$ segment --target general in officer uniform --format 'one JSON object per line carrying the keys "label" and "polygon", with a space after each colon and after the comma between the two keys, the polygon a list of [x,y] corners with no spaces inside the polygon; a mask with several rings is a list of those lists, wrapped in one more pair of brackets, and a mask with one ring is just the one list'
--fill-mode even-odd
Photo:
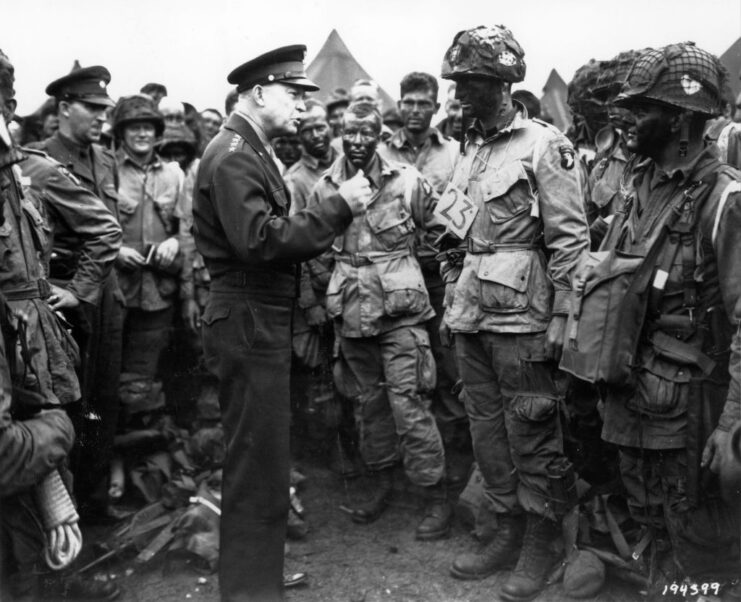
{"label": "general in officer uniform", "polygon": [[219,379],[219,395],[228,453],[224,464],[220,557],[220,583],[223,600],[282,600],[283,549],[289,500],[289,379],[291,356],[291,319],[297,288],[297,264],[321,253],[351,222],[354,213],[360,213],[371,194],[362,172],[318,205],[289,216],[289,197],[268,141],[278,135],[295,134],[304,108],[304,92],[318,87],[305,76],[303,61],[306,46],[294,45],[273,50],[234,69],[227,80],[238,87],[239,99],[234,112],[203,153],[194,195],[194,230],[196,245],[212,278],[211,294],[203,316],[204,350],[207,366]]}

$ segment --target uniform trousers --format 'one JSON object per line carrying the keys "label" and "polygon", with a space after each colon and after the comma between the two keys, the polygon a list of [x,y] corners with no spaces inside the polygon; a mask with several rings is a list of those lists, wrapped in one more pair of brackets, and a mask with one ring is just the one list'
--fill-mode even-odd
{"label": "uniform trousers", "polygon": [[80,419],[77,426],[78,443],[73,453],[71,463],[74,470],[75,492],[80,503],[90,502],[99,506],[107,503],[107,478],[113,451],[113,440],[117,428],[120,405],[118,388],[121,369],[123,320],[124,310],[116,276],[113,271],[103,284],[98,306],[85,305],[83,319],[87,327],[78,340],[82,354],[82,371],[81,380],[83,400],[100,419],[92,421]]}
{"label": "uniform trousers", "polygon": [[340,337],[340,350],[350,373],[357,382],[359,391],[355,410],[361,456],[368,467],[377,470],[393,466],[402,455],[405,470],[411,481],[418,486],[436,485],[445,474],[445,458],[441,437],[430,408],[431,400],[430,396],[435,384],[435,364],[430,347],[428,335],[423,325],[401,327],[375,336],[358,338]]}
{"label": "uniform trousers", "polygon": [[701,502],[695,506],[690,505],[687,494],[688,457],[686,449],[644,449],[622,446],[619,450],[619,464],[622,480],[626,490],[629,510],[634,520],[652,526],[660,536],[665,533],[669,536],[678,577],[692,576],[698,578],[703,576],[717,578],[727,575],[741,575],[741,566],[738,559],[739,508],[728,506],[717,494],[713,495],[712,476],[705,472]]}
{"label": "uniform trousers", "polygon": [[425,273],[425,282],[430,298],[430,302],[437,314],[427,322],[431,346],[437,369],[437,384],[433,397],[433,411],[446,446],[453,446],[458,450],[470,453],[470,446],[467,435],[468,427],[468,421],[465,408],[458,395],[453,392],[458,379],[458,374],[454,349],[443,344],[440,338],[439,331],[444,315],[444,303],[445,287],[436,271],[434,274]]}
{"label": "uniform trousers", "polygon": [[284,544],[289,504],[289,438],[290,404],[289,379],[291,363],[291,325],[294,299],[238,289],[231,290],[214,283],[203,317],[204,354],[207,367],[219,380],[219,400],[227,448],[222,485],[222,507],[219,573],[222,601],[274,601],[283,599]]}
{"label": "uniform trousers", "polygon": [[555,520],[552,492],[549,487],[548,471],[564,458],[563,441],[558,409],[558,396],[552,376],[555,365],[544,357],[545,333],[505,334],[480,332],[474,334],[456,333],[455,341],[459,372],[464,385],[464,400],[469,418],[474,454],[484,478],[484,491],[488,509],[498,513],[516,513],[523,510]]}

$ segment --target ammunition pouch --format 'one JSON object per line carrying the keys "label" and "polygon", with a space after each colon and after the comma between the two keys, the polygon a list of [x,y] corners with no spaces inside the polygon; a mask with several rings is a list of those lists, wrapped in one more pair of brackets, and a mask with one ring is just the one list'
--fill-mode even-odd
{"label": "ammunition pouch", "polygon": [[556,518],[559,519],[565,516],[578,502],[578,495],[576,485],[575,471],[572,463],[565,458],[561,458],[550,465],[547,476],[550,498],[549,502]]}
{"label": "ammunition pouch", "polygon": [[[681,193],[673,199],[668,215],[644,257],[624,253],[618,249],[626,233],[623,226],[634,205],[629,198],[623,212],[616,214],[611,233],[618,229],[620,236],[613,249],[591,253],[573,289],[571,308],[567,321],[565,342],[560,368],[587,382],[601,382],[610,386],[634,388],[636,384],[638,347],[655,330],[653,346],[663,348],[663,354],[671,354],[673,360],[697,366],[703,374],[708,375],[714,370],[715,364],[692,346],[662,333],[659,327],[681,332],[686,340],[697,330],[698,301],[695,264],[696,218],[702,205],[709,195],[716,180],[711,170],[717,167],[714,163]],[[665,285],[677,257],[681,258],[682,268],[681,278],[684,314],[661,314]]]}
{"label": "ammunition pouch", "polygon": [[55,280],[68,281],[73,279],[78,268],[79,254],[72,252],[55,250],[50,257],[49,268],[49,278]]}
{"label": "ammunition pouch", "polygon": [[686,447],[687,451],[687,496],[690,507],[695,507],[705,504],[706,498],[719,497],[719,484],[717,476],[708,467],[702,468],[701,463],[702,453],[709,437],[717,426],[726,400],[728,389],[728,383],[706,379],[693,378],[690,383],[687,413]]}
{"label": "ammunition pouch", "polygon": [[[645,261],[642,257],[611,250],[590,253],[586,265],[573,290],[571,305],[566,327],[566,339],[560,365],[561,369],[581,379],[592,383],[601,382],[612,385],[623,386],[631,382],[635,355],[643,324],[646,305],[646,295],[629,295],[629,291],[636,278],[638,270]],[[629,321],[625,319],[624,314],[630,314],[640,319]]]}

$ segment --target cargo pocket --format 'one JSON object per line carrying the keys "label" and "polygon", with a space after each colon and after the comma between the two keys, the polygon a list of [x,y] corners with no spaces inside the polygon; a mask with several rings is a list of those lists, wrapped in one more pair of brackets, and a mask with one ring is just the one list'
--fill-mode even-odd
{"label": "cargo pocket", "polygon": [[636,389],[626,404],[632,410],[648,416],[659,416],[663,418],[673,418],[686,412],[691,372],[687,366],[682,366],[666,361],[655,354],[651,349],[645,350],[641,368],[638,373]]}
{"label": "cargo pocket", "polygon": [[154,279],[155,277],[158,293],[164,298],[172,296],[178,289],[178,283],[176,279],[170,276],[159,274],[155,274]]}
{"label": "cargo pocket", "polygon": [[104,198],[103,200],[109,209],[117,207],[119,202],[119,198],[117,190],[113,184],[104,184],[102,188],[102,194]]}
{"label": "cargo pocket", "polygon": [[8,265],[5,256],[12,252],[12,242],[11,237],[12,229],[9,219],[0,227],[0,260],[4,265]]}
{"label": "cargo pocket", "polygon": [[519,458],[527,456],[555,454],[559,452],[558,425],[557,417],[558,403],[557,399],[551,397],[536,395],[519,395],[512,398],[510,405],[509,418],[507,426],[512,454]]}
{"label": "cargo pocket", "polygon": [[596,182],[592,190],[591,197],[592,202],[600,209],[607,207],[616,195],[618,190],[609,179],[602,178]]}
{"label": "cargo pocket", "polygon": [[230,315],[231,307],[227,305],[220,305],[208,304],[201,319],[204,326],[210,327],[219,321],[226,319]]}
{"label": "cargo pocket", "polygon": [[423,312],[429,306],[429,299],[421,272],[417,269],[405,269],[400,271],[379,275],[383,295],[384,313],[391,318]]}
{"label": "cargo pocket", "polygon": [[527,293],[532,263],[532,253],[528,251],[514,251],[482,256],[477,272],[480,284],[480,306],[483,311],[502,314],[521,313],[528,310],[530,303]]}
{"label": "cargo pocket", "polygon": [[437,380],[436,367],[430,344],[428,332],[421,330],[412,330],[412,334],[414,338],[417,349],[417,355],[416,366],[417,374],[418,392],[426,394],[434,391],[437,384]]}
{"label": "cargo pocket", "polygon": [[327,315],[332,319],[338,318],[342,316],[344,304],[344,291],[346,280],[346,276],[338,271],[334,271],[331,277],[326,291],[325,304]]}
{"label": "cargo pocket", "polygon": [[132,218],[137,209],[139,202],[129,198],[124,195],[120,195],[118,201],[118,208],[121,224],[123,225],[129,222]]}
{"label": "cargo pocket", "polygon": [[482,196],[486,201],[485,205],[490,218],[494,224],[501,224],[530,211],[534,197],[525,168],[521,161],[513,161],[494,171],[485,179],[481,181],[480,186]]}
{"label": "cargo pocket", "polygon": [[368,211],[366,215],[367,222],[374,236],[384,250],[389,251],[407,246],[406,237],[415,231],[414,222],[410,213],[398,198],[392,202],[377,209]]}

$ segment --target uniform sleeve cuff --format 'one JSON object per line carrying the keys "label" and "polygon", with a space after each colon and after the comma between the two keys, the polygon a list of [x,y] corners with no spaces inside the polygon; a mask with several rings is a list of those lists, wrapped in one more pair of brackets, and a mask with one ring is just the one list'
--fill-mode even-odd
{"label": "uniform sleeve cuff", "polygon": [[570,299],[571,295],[571,290],[556,290],[554,296],[554,302],[553,304],[552,315],[566,316],[569,314],[571,303]]}
{"label": "uniform sleeve cuff", "polygon": [[720,417],[717,427],[719,430],[726,431],[730,431],[741,418],[739,414],[739,406],[738,401],[732,400],[727,400],[723,411]]}

